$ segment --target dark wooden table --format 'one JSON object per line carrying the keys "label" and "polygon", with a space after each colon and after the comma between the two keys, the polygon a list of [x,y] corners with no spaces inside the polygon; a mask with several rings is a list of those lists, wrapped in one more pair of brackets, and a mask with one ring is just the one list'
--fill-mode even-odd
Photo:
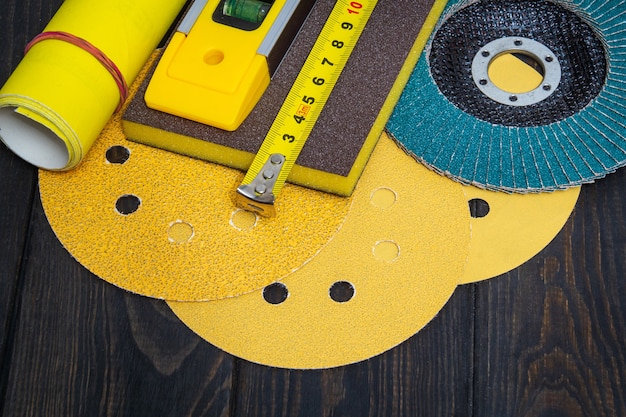
{"label": "dark wooden table", "polygon": [[[624,213],[626,170],[622,170],[595,184],[583,187],[577,207],[558,237],[538,255],[512,272],[489,281],[460,287],[442,311],[424,330],[396,348],[370,360],[349,366],[321,371],[282,370],[256,365],[221,352],[183,326],[163,302],[132,295],[94,277],[68,254],[55,237],[43,213],[37,189],[37,171],[0,146],[0,415],[5,416],[323,416],[468,416],[505,417],[626,416],[626,225]],[[40,32],[59,6],[62,0],[0,0],[0,83],[4,82],[20,60],[25,43]]]}

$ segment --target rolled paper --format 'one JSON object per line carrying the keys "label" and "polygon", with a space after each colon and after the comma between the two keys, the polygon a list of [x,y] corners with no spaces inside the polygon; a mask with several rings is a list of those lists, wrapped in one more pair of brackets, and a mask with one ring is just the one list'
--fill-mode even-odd
{"label": "rolled paper", "polygon": [[126,94],[124,90],[135,78],[185,4],[185,0],[66,0],[37,39],[30,44],[24,57],[0,91],[0,139],[15,153],[32,164],[44,169],[55,170],[68,170],[78,165]]}

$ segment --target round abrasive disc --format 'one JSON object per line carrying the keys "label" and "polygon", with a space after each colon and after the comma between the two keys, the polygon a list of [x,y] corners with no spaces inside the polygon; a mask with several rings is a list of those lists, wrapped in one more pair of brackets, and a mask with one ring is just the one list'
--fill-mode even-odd
{"label": "round abrasive disc", "polygon": [[533,257],[552,241],[562,228],[575,206],[580,192],[580,187],[574,187],[564,191],[557,191],[550,193],[526,194],[510,194],[485,190],[470,186],[463,187],[470,207],[471,219],[471,241],[467,267],[461,280],[461,284],[479,281],[494,277],[512,270]]}
{"label": "round abrasive disc", "polygon": [[204,339],[230,353],[256,363],[285,368],[325,368],[343,365],[367,359],[394,347],[413,335],[431,320],[449,299],[463,273],[467,258],[469,241],[469,212],[462,186],[430,171],[409,157],[387,137],[382,136],[353,194],[353,203],[344,225],[318,256],[279,283],[270,284],[263,290],[230,299],[199,303],[167,302],[179,318]]}

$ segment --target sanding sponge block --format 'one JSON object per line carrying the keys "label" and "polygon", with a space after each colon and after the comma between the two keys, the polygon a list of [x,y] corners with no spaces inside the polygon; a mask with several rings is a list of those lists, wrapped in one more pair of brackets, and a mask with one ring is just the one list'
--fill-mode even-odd
{"label": "sanding sponge block", "polygon": [[[311,188],[344,196],[351,194],[430,34],[446,3],[441,0],[379,0],[339,80],[330,96],[287,181]],[[148,108],[144,98],[150,76],[145,80],[123,116],[123,129],[130,140],[242,170],[247,170],[334,5],[336,1],[318,0],[315,4],[272,79],[269,86],[249,116],[236,131],[227,131]]]}

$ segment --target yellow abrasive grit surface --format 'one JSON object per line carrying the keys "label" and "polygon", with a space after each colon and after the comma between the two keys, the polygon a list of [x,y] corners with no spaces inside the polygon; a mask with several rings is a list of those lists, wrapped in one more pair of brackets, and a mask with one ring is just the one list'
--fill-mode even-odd
{"label": "yellow abrasive grit surface", "polygon": [[469,203],[477,207],[476,214],[471,217],[471,241],[468,262],[461,284],[474,282],[494,277],[514,269],[534,256],[552,241],[562,228],[575,206],[580,192],[580,187],[571,188],[567,190],[548,193],[526,194],[510,194],[485,190],[470,186],[464,186],[464,191]]}
{"label": "yellow abrasive grit surface", "polygon": [[[257,218],[251,213],[238,210],[232,200],[236,188],[244,177],[242,172],[127,141],[121,129],[120,111],[112,118],[81,165],[77,169],[67,172],[39,171],[41,197],[48,220],[61,243],[81,264],[106,281],[130,291],[155,298],[184,301],[211,300],[236,296],[259,289],[296,271],[317,254],[332,238],[342,226],[352,200],[289,185],[284,188],[277,204],[278,216],[271,219]],[[145,74],[145,70],[132,87],[133,95]]]}
{"label": "yellow abrasive grit surface", "polygon": [[[287,368],[323,368],[343,365],[370,358],[403,342],[428,323],[446,303],[463,274],[469,249],[469,209],[461,185],[428,170],[408,156],[384,135],[380,140],[353,194],[353,203],[343,227],[320,253],[308,263],[280,283],[240,297],[208,302],[167,302],[173,311],[195,332],[213,344],[232,354],[256,363]],[[283,292],[283,298],[269,302],[265,296],[278,285]]]}

